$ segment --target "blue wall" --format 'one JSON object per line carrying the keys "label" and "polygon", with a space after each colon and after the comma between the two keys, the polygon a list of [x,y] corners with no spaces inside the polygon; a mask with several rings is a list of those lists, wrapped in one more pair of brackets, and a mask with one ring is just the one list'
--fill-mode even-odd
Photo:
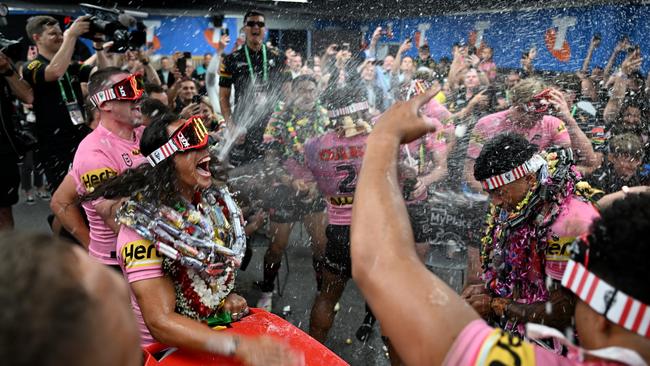
{"label": "blue wall", "polygon": [[[444,56],[451,57],[451,45],[462,40],[466,42],[477,21],[490,21],[490,27],[485,31],[483,41],[494,48],[494,59],[499,67],[519,67],[520,55],[534,45],[538,48],[538,56],[534,64],[536,68],[563,71],[573,71],[581,68],[591,37],[598,32],[602,35],[601,45],[594,53],[592,65],[604,66],[616,43],[624,34],[629,35],[632,43],[639,44],[645,57],[642,69],[647,71],[650,67],[650,6],[594,6],[589,7],[524,11],[447,16],[424,17],[396,20],[390,19],[360,23],[337,25],[360,30],[364,26],[369,27],[365,38],[369,39],[376,26],[386,27],[388,22],[392,22],[394,38],[381,37],[380,43],[385,42],[393,43],[402,42],[405,38],[414,36],[419,24],[430,23],[430,29],[424,32],[434,58],[438,59]],[[545,42],[545,31],[553,27],[553,17],[575,17],[576,25],[568,28],[566,39],[571,49],[570,59],[565,63],[556,59],[547,48]],[[322,22],[316,25],[320,28],[325,28],[335,24]],[[418,53],[414,46],[408,54],[414,56]]]}
{"label": "blue wall", "polygon": [[[201,55],[205,53],[214,53],[215,49],[207,42],[204,36],[204,31],[209,28],[213,27],[210,18],[202,17],[189,17],[151,16],[146,20],[151,21],[161,21],[160,27],[156,29],[155,34],[160,39],[161,48],[156,52],[162,54],[171,54],[175,51],[188,51],[195,55]],[[231,39],[230,43],[226,48],[227,53],[231,52],[235,44],[239,32],[236,18],[225,18],[224,25],[228,27]]]}

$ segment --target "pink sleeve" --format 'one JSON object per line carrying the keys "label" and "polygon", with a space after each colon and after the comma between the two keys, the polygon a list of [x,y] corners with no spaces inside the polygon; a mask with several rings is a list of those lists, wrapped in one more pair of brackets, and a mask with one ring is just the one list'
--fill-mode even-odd
{"label": "pink sleeve", "polygon": [[555,117],[549,116],[545,116],[544,118],[552,119],[550,125],[551,130],[552,128],[551,135],[553,138],[552,144],[565,147],[571,147],[571,140],[568,131],[564,122],[559,119]]}
{"label": "pink sleeve", "polygon": [[163,277],[162,264],[163,259],[153,243],[143,238],[133,230],[125,226],[121,226],[117,239],[117,245],[116,245],[118,261],[129,283],[147,279]]}
{"label": "pink sleeve", "polygon": [[470,138],[468,146],[467,157],[474,160],[478,157],[483,147],[485,140],[485,134],[484,130],[485,122],[484,120],[479,120],[471,132]]}
{"label": "pink sleeve", "polygon": [[71,172],[75,182],[77,191],[80,195],[86,193],[91,188],[96,188],[99,184],[116,175],[118,169],[113,161],[106,155],[95,150],[87,151],[80,149],[75,156]]}
{"label": "pink sleeve", "polygon": [[486,324],[484,320],[479,319],[473,321],[466,326],[458,336],[456,340],[447,354],[443,365],[474,365],[477,359],[480,350],[487,337],[495,330]]}
{"label": "pink sleeve", "polygon": [[435,99],[431,99],[429,103],[427,104],[426,108],[425,113],[428,117],[438,119],[439,121],[443,121],[451,116],[451,113],[444,106],[439,103]]}
{"label": "pink sleeve", "polygon": [[446,356],[443,365],[482,365],[538,365],[563,366],[578,365],[572,361],[512,336],[502,330],[489,327],[483,320],[479,319],[468,324],[459,335]]}

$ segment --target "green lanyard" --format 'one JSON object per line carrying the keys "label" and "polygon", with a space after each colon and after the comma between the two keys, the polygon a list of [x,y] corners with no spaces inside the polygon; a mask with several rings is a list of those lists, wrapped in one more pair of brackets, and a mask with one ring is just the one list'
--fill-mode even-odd
{"label": "green lanyard", "polygon": [[63,74],[70,88],[70,90],[73,96],[72,100],[69,101],[67,95],[63,86],[60,79],[58,80],[57,81],[60,88],[61,95],[63,100],[65,104],[71,103],[76,103],[77,101],[74,91],[74,90],[68,76],[67,71]]}
{"label": "green lanyard", "polygon": [[[262,47],[263,65],[263,81],[266,83],[268,80],[268,67],[267,58],[266,47],[263,43]],[[255,82],[256,76],[255,76],[247,45],[245,45],[244,50],[245,48],[245,53],[250,75],[251,75],[251,79]]]}

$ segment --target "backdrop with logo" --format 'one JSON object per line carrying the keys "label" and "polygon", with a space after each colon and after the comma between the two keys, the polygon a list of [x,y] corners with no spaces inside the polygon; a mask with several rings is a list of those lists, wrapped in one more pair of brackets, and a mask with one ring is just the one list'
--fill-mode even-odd
{"label": "backdrop with logo", "polygon": [[316,22],[317,29],[327,29],[333,27],[351,28],[360,31],[362,35],[360,40],[367,44],[374,29],[378,26],[384,27],[388,34],[381,37],[380,44],[399,44],[410,36],[414,41],[414,47],[407,53],[412,56],[417,55],[416,46],[428,43],[433,57],[437,60],[444,56],[451,57],[451,50],[453,43],[462,42],[479,46],[482,42],[494,48],[494,62],[501,67],[519,67],[520,56],[532,47],[536,47],[538,55],[533,65],[539,69],[566,71],[574,71],[580,68],[593,35],[600,34],[602,38],[601,46],[594,52],[592,65],[604,66],[615,45],[622,37],[627,35],[633,44],[640,46],[644,55],[643,70],[647,71],[650,67],[650,43],[648,39],[650,32],[650,6],[633,5],[627,6],[608,6],[597,6],[519,11],[508,11],[460,15],[438,16],[403,19],[392,19],[388,16],[383,20],[353,23]]}

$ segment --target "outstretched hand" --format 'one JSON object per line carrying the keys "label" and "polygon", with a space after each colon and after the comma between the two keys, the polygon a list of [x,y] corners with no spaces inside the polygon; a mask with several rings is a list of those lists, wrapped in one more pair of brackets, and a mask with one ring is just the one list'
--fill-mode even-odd
{"label": "outstretched hand", "polygon": [[384,135],[397,137],[401,143],[408,143],[422,136],[427,133],[434,132],[435,128],[434,120],[424,115],[421,110],[440,90],[439,86],[430,89],[423,93],[405,102],[397,102],[380,117],[373,130],[372,135]]}

